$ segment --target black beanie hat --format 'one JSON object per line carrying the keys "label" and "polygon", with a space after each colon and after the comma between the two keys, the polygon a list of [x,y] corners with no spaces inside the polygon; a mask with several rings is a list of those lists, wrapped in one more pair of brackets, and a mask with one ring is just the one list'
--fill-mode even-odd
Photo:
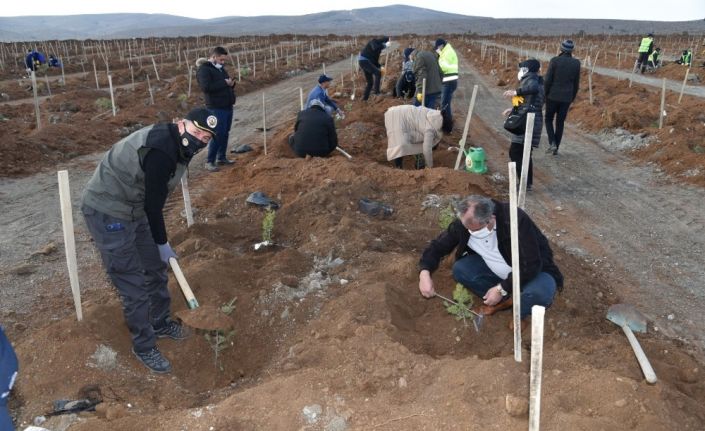
{"label": "black beanie hat", "polygon": [[519,63],[519,68],[523,67],[527,68],[529,72],[533,72],[535,73],[539,71],[541,65],[539,61],[535,59],[529,59]]}
{"label": "black beanie hat", "polygon": [[435,41],[434,50],[438,49],[441,45],[442,46],[446,45],[447,41],[441,38],[440,38]]}

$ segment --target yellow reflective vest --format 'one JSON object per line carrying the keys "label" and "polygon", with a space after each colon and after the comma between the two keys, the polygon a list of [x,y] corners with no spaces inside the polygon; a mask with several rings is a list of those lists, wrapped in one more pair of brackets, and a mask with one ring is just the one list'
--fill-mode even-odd
{"label": "yellow reflective vest", "polygon": [[446,82],[458,79],[458,60],[456,52],[450,44],[446,43],[444,47],[439,54],[438,63],[442,72],[443,76],[443,82]]}
{"label": "yellow reflective vest", "polygon": [[638,52],[641,53],[645,53],[649,52],[649,49],[653,40],[652,38],[648,37],[644,37],[641,41],[640,48],[639,46]]}

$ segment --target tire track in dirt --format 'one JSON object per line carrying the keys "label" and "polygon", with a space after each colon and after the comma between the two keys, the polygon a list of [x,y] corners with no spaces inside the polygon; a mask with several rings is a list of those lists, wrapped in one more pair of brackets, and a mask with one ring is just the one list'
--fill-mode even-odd
{"label": "tire track in dirt", "polygon": [[[596,271],[612,273],[621,281],[620,300],[635,304],[667,335],[684,340],[702,350],[705,346],[705,335],[702,331],[705,321],[701,311],[705,305],[705,271],[702,265],[702,257],[705,250],[705,222],[702,210],[705,190],[673,182],[651,166],[636,166],[626,154],[613,151],[598,139],[567,124],[564,140],[558,157],[543,153],[548,143],[544,133],[542,147],[534,151],[535,180],[534,191],[527,196],[527,208],[555,243],[572,253],[593,261]],[[505,177],[509,136],[503,129],[501,111],[510,104],[501,95],[503,90],[491,84],[461,59],[462,85],[465,95],[471,94],[472,84],[480,85],[475,113],[492,128],[507,137],[506,143],[489,149],[492,164]],[[586,302],[592,298],[592,292],[586,292]],[[568,121],[577,120],[569,114]]]}
{"label": "tire track in dirt", "polygon": [[[64,255],[56,172],[49,171],[18,179],[0,178],[0,224],[3,228],[0,233],[0,313],[24,313],[29,311],[35,303],[48,295],[62,295],[69,301],[71,297]],[[240,143],[248,143],[255,146],[262,143],[262,132],[256,130],[262,123],[262,92],[266,94],[268,123],[276,125],[285,120],[293,121],[299,109],[299,86],[304,90],[304,98],[317,81],[322,69],[296,76],[276,84],[238,97],[229,142],[229,149]],[[98,282],[83,270],[99,263],[99,257],[92,244],[79,209],[81,192],[102,156],[102,152],[77,158],[57,166],[57,170],[69,169],[81,293],[106,286],[108,281]],[[190,166],[189,188],[193,199],[197,202],[199,193],[209,190],[208,176],[220,173],[207,173],[204,169],[206,150],[195,157]],[[341,74],[350,72],[350,60],[348,59],[326,66],[326,73],[336,78]],[[181,195],[178,191],[168,199],[165,210],[182,205]],[[46,255],[35,254],[52,241],[57,247],[56,251]],[[73,312],[72,306],[66,306],[66,312]],[[239,169],[236,163],[232,168],[223,169]]]}

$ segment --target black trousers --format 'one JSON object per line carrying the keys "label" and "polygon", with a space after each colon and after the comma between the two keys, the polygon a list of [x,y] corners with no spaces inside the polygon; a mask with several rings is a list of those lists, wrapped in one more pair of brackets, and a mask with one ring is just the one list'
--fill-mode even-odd
{"label": "black trousers", "polygon": [[[521,170],[522,168],[523,158],[524,144],[512,143],[510,145],[509,154],[510,160],[516,163],[516,171],[517,181],[520,181]],[[529,165],[527,177],[527,186],[532,186],[533,180],[533,165],[531,155],[532,148],[529,155]]]}
{"label": "black trousers", "polygon": [[[548,135],[549,145],[553,144],[557,147],[559,147],[562,139],[564,128],[564,123],[566,119],[570,104],[570,102],[559,102],[547,100],[546,105],[545,121],[547,134]],[[555,120],[555,131],[554,128],[554,116]]]}
{"label": "black trousers", "polygon": [[366,85],[364,93],[363,100],[368,100],[370,93],[374,85],[374,94],[379,94],[380,92],[381,70],[373,64],[368,60],[359,60],[359,65],[363,72],[365,76],[366,81]]}
{"label": "black trousers", "polygon": [[641,52],[643,53],[639,53],[639,56],[638,63],[640,66],[641,73],[643,74],[645,71],[649,55],[649,53],[647,52]]}

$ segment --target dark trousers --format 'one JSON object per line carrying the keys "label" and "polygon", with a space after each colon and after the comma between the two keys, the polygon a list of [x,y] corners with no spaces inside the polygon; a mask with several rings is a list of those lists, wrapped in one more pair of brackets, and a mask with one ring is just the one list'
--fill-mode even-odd
{"label": "dark trousers", "polygon": [[[546,100],[546,112],[545,117],[546,130],[548,137],[549,145],[553,144],[558,148],[561,142],[564,129],[564,125],[571,102],[559,102],[550,100]],[[554,117],[556,117],[555,124],[555,131],[554,128]]]}
{"label": "dark trousers", "polygon": [[225,160],[230,128],[231,128],[233,117],[233,107],[229,109],[211,109],[218,121],[216,127],[216,135],[212,140],[208,147],[207,162],[210,163],[215,163],[217,157],[218,160]]}
{"label": "dark trousers", "polygon": [[370,60],[365,59],[363,60],[359,60],[359,65],[363,72],[365,76],[366,81],[366,85],[363,97],[363,100],[368,100],[370,93],[374,85],[374,94],[380,94],[381,70],[369,61]]}
{"label": "dark trousers", "polygon": [[[435,109],[437,100],[441,93],[435,93],[431,94],[426,94],[424,100],[424,107],[431,109]],[[415,97],[414,102],[414,106],[421,106],[421,102],[419,102]]]}
{"label": "dark trousers", "polygon": [[649,53],[647,52],[641,52],[643,53],[639,53],[638,65],[639,64],[642,75],[645,71],[649,55]]}
{"label": "dark trousers", "polygon": [[[521,172],[523,160],[523,156],[524,144],[512,143],[510,145],[509,154],[510,160],[516,163],[516,169],[517,181],[521,180],[520,179]],[[529,155],[529,166],[527,176],[527,185],[528,187],[532,186],[533,180],[533,165],[531,156],[532,148]]]}
{"label": "dark trousers", "polygon": [[167,265],[161,260],[157,246],[154,241],[146,217],[135,221],[129,221],[116,218],[83,205],[82,210],[88,228],[100,253],[105,268],[121,299],[125,320],[130,331],[135,351],[143,352],[155,347],[156,338],[153,329],[164,325],[169,317],[170,307],[170,296],[167,285]]}
{"label": "dark trousers", "polygon": [[452,114],[451,103],[453,94],[456,90],[458,85],[458,79],[450,81],[443,82],[443,87],[441,99],[441,110],[446,109],[450,119],[452,119]]}
{"label": "dark trousers", "polygon": [[[454,279],[481,298],[486,294],[488,290],[502,281],[487,265],[480,255],[474,254],[463,257],[455,262],[452,269]],[[533,280],[521,280],[521,300],[520,315],[522,319],[530,315],[532,306],[539,305],[546,307],[551,306],[556,290],[556,281],[551,275],[545,272],[540,272]]]}

